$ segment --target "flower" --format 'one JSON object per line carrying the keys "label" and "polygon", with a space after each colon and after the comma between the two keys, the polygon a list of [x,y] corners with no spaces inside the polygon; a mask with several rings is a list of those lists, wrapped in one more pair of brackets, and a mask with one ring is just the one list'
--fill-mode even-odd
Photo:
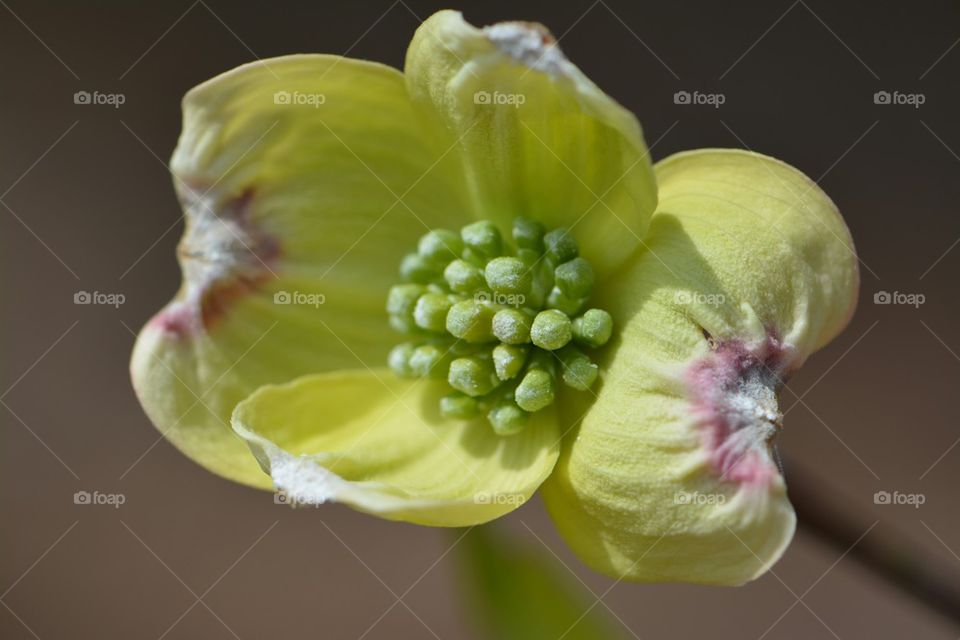
{"label": "flower", "polygon": [[[853,312],[858,286],[857,260],[847,228],[830,199],[802,173],[774,159],[741,150],[706,149],[677,154],[652,166],[636,119],[587,79],[562,53],[545,27],[529,23],[504,23],[477,30],[452,11],[442,11],[420,25],[408,50],[404,74],[382,65],[330,55],[296,55],[248,64],[203,83],[184,97],[184,129],[171,164],[188,227],[178,250],[184,280],[178,295],[141,331],[131,360],[134,387],[149,417],[174,445],[209,470],[242,483],[285,491],[292,503],[336,501],[381,517],[434,526],[467,526],[488,521],[515,509],[540,488],[559,531],[585,564],[618,579],[738,584],[760,575],[777,560],[792,537],[796,521],[771,446],[782,423],[776,396],[791,373],[842,330]],[[520,216],[571,235],[590,270],[578,262],[567,291],[592,282],[590,305],[607,310],[614,324],[610,342],[593,352],[600,378],[583,392],[557,386],[555,402],[533,412],[518,433],[500,436],[485,420],[451,420],[441,415],[439,400],[451,390],[443,379],[403,379],[384,366],[397,339],[383,307],[401,260],[425,233],[485,221],[505,235]],[[550,318],[542,342],[549,350],[571,340],[562,312]],[[508,287],[522,275],[505,262],[495,275]],[[447,304],[436,298],[423,317],[436,324]]]}

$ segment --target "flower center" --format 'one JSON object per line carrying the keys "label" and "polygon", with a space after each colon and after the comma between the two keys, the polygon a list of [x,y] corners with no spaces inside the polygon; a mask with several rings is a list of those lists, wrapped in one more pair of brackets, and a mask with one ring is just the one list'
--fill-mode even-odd
{"label": "flower center", "polygon": [[441,414],[449,418],[471,419],[484,414],[498,435],[511,435],[523,429],[531,414],[553,404],[559,381],[576,390],[588,390],[598,378],[598,367],[582,349],[602,347],[612,335],[612,318],[608,312],[587,306],[595,279],[590,263],[580,256],[576,240],[563,228],[546,232],[541,223],[525,218],[516,218],[512,228],[513,245],[505,241],[495,224],[483,220],[463,227],[459,233],[442,229],[430,231],[421,238],[416,252],[408,254],[400,264],[402,283],[390,288],[387,305],[391,326],[411,338],[395,347],[387,358],[392,371],[401,376],[445,379],[453,390],[440,401]]}

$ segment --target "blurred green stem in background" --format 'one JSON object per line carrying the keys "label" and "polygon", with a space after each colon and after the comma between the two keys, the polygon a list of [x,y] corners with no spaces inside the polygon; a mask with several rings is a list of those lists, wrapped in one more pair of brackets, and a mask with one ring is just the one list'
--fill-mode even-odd
{"label": "blurred green stem in background", "polygon": [[460,583],[465,592],[465,599],[485,637],[509,640],[610,640],[624,638],[616,623],[586,587],[578,583],[547,550],[498,532],[496,526],[488,524],[471,528],[458,546],[460,565],[464,574]]}

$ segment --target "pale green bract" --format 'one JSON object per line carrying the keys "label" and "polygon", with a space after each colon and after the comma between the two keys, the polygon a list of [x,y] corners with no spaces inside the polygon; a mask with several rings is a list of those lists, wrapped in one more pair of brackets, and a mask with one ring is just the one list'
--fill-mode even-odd
{"label": "pale green bract", "polygon": [[[603,93],[566,59],[543,26],[508,22],[478,30],[447,10],[422,23],[408,50],[404,73],[373,63],[326,55],[289,56],[245,65],[194,88],[184,99],[184,129],[171,164],[188,225],[178,252],[184,278],[180,293],[141,331],[130,363],[135,390],[150,419],[177,448],[215,473],[252,486],[282,490],[291,502],[341,502],[370,514],[426,525],[461,526],[486,522],[519,507],[543,484],[546,504],[564,538],[586,564],[617,579],[739,584],[758,576],[777,560],[792,537],[795,518],[769,447],[782,424],[775,397],[788,375],[847,325],[858,289],[857,261],[847,228],[827,195],[795,169],[759,154],[735,150],[700,150],[672,156],[652,168],[637,119]],[[545,237],[546,249],[569,263],[550,295],[553,308],[563,309],[589,288],[598,312],[568,326],[550,316],[528,328],[507,313],[489,330],[506,339],[491,364],[495,377],[510,378],[526,336],[549,347],[571,339],[598,346],[595,360],[559,350],[563,382],[548,399],[535,375],[519,393],[532,418],[521,430],[498,436],[485,421],[441,418],[442,381],[401,379],[385,366],[397,337],[383,308],[400,266],[413,282],[425,265],[404,257],[412,252],[449,263],[443,274],[453,289],[471,290],[488,275],[449,259],[462,249],[451,235],[426,233],[490,220],[505,237],[518,215],[551,229],[569,229],[585,261],[573,261],[562,234]],[[415,308],[422,292],[399,290],[389,304],[436,331],[458,305],[427,297]],[[445,354],[411,348],[391,354],[390,365],[430,370]],[[515,265],[505,260],[488,274],[504,291],[514,287]],[[455,396],[442,404],[448,415],[469,415],[469,407]],[[481,224],[471,250],[486,251]],[[508,406],[496,422],[512,425]]]}

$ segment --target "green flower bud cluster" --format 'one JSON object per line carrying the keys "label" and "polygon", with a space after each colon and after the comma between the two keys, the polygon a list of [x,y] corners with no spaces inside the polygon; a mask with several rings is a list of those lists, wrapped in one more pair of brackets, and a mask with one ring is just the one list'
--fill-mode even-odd
{"label": "green flower bud cluster", "polygon": [[512,243],[506,242],[497,226],[487,221],[474,222],[457,232],[443,229],[431,230],[420,239],[416,252],[406,255],[399,266],[402,282],[389,290],[386,308],[393,328],[410,336],[410,340],[396,346],[389,354],[388,365],[398,376],[445,379],[453,391],[439,401],[442,415],[452,418],[471,419],[484,415],[498,434],[511,435],[523,429],[532,414],[554,403],[560,382],[576,390],[588,391],[598,378],[598,367],[582,349],[602,347],[611,337],[613,325],[609,312],[586,306],[595,282],[590,263],[580,256],[576,240],[564,229],[545,230],[539,222],[521,217],[513,222]]}

